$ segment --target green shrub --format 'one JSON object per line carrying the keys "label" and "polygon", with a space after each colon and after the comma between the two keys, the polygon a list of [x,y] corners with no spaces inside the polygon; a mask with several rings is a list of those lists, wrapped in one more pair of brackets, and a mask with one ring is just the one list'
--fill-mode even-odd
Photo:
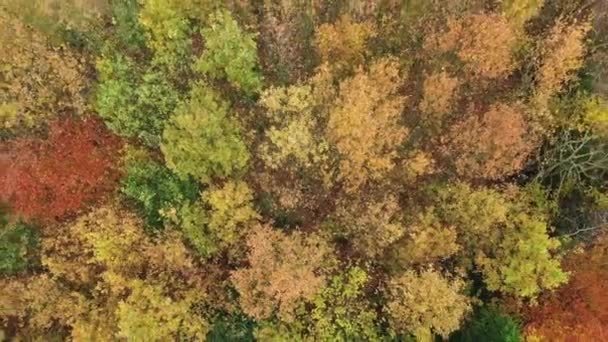
{"label": "green shrub", "polygon": [[205,51],[196,63],[196,69],[214,78],[226,78],[231,84],[247,93],[256,93],[261,89],[262,79],[259,71],[256,42],[253,35],[242,31],[238,24],[228,11],[219,11],[209,16],[209,26],[200,30],[205,42]]}
{"label": "green shrub", "polygon": [[[158,144],[165,122],[177,104],[178,96],[176,89],[168,82],[161,71],[152,69],[142,71],[130,58],[116,53],[114,56],[101,58],[97,63],[99,82],[96,95],[95,108],[111,130],[122,137],[139,137],[145,144],[154,146]],[[139,76],[140,71],[144,74]]]}
{"label": "green shrub", "polygon": [[39,243],[38,235],[36,230],[22,223],[10,224],[4,218],[0,226],[0,274],[7,275],[12,275],[24,271],[37,262],[37,251]]}
{"label": "green shrub", "polygon": [[227,177],[240,173],[245,167],[249,159],[249,153],[245,144],[241,138],[240,131],[236,121],[229,117],[227,104],[219,100],[217,94],[205,85],[199,84],[193,88],[189,101],[183,102],[175,111],[163,133],[163,140],[161,147],[168,167],[182,178],[192,176],[204,183],[209,183],[213,177]]}
{"label": "green shrub", "polygon": [[145,34],[139,23],[138,19],[140,8],[138,0],[119,0],[117,1],[111,1],[111,7],[112,19],[114,26],[114,34],[117,39],[118,40],[112,43],[119,43],[120,47],[132,52],[145,49],[146,45],[146,39]]}
{"label": "green shrub", "polygon": [[449,341],[462,342],[475,342],[479,341],[490,342],[517,342],[522,341],[521,328],[519,323],[512,317],[499,311],[499,309],[491,306],[485,306],[480,309],[462,330],[453,335]]}
{"label": "green shrub", "polygon": [[148,226],[154,229],[162,228],[164,221],[169,218],[173,214],[184,204],[194,200],[197,196],[198,192],[198,188],[195,182],[189,179],[183,180],[178,177],[165,167],[157,163],[149,161],[133,161],[128,164],[126,170],[126,175],[123,180],[121,189],[122,193],[135,202],[142,212]]}

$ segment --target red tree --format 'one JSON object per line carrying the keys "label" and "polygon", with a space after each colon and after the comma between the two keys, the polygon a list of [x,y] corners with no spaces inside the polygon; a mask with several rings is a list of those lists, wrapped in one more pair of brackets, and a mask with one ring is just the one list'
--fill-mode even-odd
{"label": "red tree", "polygon": [[0,153],[0,200],[8,202],[14,213],[28,220],[39,220],[45,222],[54,221],[75,213],[84,206],[98,200],[112,189],[118,178],[116,170],[113,166],[121,144],[118,138],[109,133],[101,121],[93,118],[84,120],[60,119],[51,123],[47,139],[33,139],[21,138],[10,142]]}
{"label": "red tree", "polygon": [[570,282],[556,292],[541,300],[540,305],[529,308],[527,315],[530,320],[526,327],[526,332],[549,341],[608,341],[608,234],[600,238],[584,253],[573,255],[564,261],[564,267],[572,272]]}

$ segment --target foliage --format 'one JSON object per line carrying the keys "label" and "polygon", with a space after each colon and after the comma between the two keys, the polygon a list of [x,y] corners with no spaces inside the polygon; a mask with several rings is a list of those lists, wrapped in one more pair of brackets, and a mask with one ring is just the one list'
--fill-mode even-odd
{"label": "foliage", "polygon": [[591,97],[587,102],[585,107],[585,111],[583,121],[583,125],[596,134],[601,137],[608,137],[608,102],[600,97]]}
{"label": "foliage", "polygon": [[514,342],[522,341],[522,334],[519,322],[512,317],[500,311],[499,308],[492,306],[485,306],[480,308],[460,332],[450,337],[450,341],[471,341]]}
{"label": "foliage", "polygon": [[389,265],[392,270],[400,270],[415,264],[430,264],[436,261],[442,261],[456,254],[461,251],[463,242],[458,239],[458,233],[460,233],[455,227],[447,225],[439,220],[435,213],[429,211],[419,215],[413,223],[406,230],[403,237],[392,245],[389,250]]}
{"label": "foliage", "polygon": [[284,2],[267,2],[263,3],[263,18],[260,22],[258,41],[261,68],[269,81],[276,79],[280,81],[295,81],[306,77],[316,62],[316,57],[313,44],[315,29],[313,21],[314,14],[310,11],[312,4],[298,1]]}
{"label": "foliage", "polygon": [[383,253],[386,248],[403,236],[404,229],[399,216],[397,198],[388,194],[384,197],[367,201],[356,201],[349,203],[338,203],[333,224],[329,226],[334,237],[338,239],[345,239],[351,243],[355,251],[369,258],[377,257]]}
{"label": "foliage", "polygon": [[[192,310],[205,296],[200,291],[205,286],[186,250],[178,238],[168,235],[154,240],[146,236],[140,221],[134,215],[106,206],[98,209],[68,225],[59,227],[61,234],[45,237],[42,262],[49,273],[34,276],[30,278],[8,280],[5,285],[20,292],[12,292],[11,311],[0,312],[3,319],[18,318],[40,333],[54,326],[67,327],[72,338],[100,338],[105,340],[126,337],[136,340],[148,340],[151,336],[175,339],[180,338],[191,338],[202,339],[208,331],[208,324]],[[7,303],[5,297],[0,294],[0,303]]]}
{"label": "foliage", "polygon": [[234,86],[248,94],[256,93],[262,88],[262,78],[258,70],[257,46],[254,39],[255,35],[244,32],[229,12],[224,10],[210,14],[207,26],[200,31],[205,40],[205,50],[196,63],[196,69],[214,78],[224,78]]}
{"label": "foliage", "polygon": [[212,341],[233,341],[244,342],[254,340],[253,334],[254,322],[240,313],[239,315],[229,315],[231,316],[221,315],[213,321],[213,325],[207,336],[207,340]]}
{"label": "foliage", "polygon": [[509,106],[502,104],[498,104],[493,106],[479,118],[475,115],[470,116],[450,128],[448,144],[445,148],[447,154],[454,159],[456,171],[460,177],[476,177],[492,179],[498,179],[515,173],[523,168],[528,157],[536,146],[534,136],[528,135],[528,128],[521,108]]}
{"label": "foliage", "polygon": [[608,258],[608,241],[605,234],[599,237],[592,245],[585,246],[586,250],[573,253],[564,261],[564,267],[573,273],[569,283],[555,292],[541,299],[539,305],[526,308],[525,313],[529,321],[525,328],[526,335],[535,336],[544,340],[559,340],[571,338],[582,340],[594,339],[605,333],[605,327],[608,320],[608,302],[605,295],[608,283],[608,270],[605,265]]}
{"label": "foliage", "polygon": [[446,222],[455,226],[458,233],[458,243],[463,247],[460,261],[465,268],[478,267],[488,288],[493,291],[501,291],[522,297],[535,297],[544,289],[553,289],[567,281],[567,274],[561,270],[559,260],[551,254],[560,246],[560,241],[549,236],[547,222],[549,211],[548,203],[539,202],[535,196],[539,194],[543,199],[546,193],[536,191],[534,185],[519,191],[513,190],[502,194],[492,190],[483,189],[475,191],[468,186],[460,184],[456,187],[440,190],[438,213]]}
{"label": "foliage", "polygon": [[322,288],[326,280],[325,276],[319,273],[323,265],[328,263],[327,258],[331,258],[331,249],[318,237],[308,237],[296,232],[288,235],[268,226],[260,225],[250,233],[247,242],[249,253],[249,267],[239,269],[232,273],[231,280],[240,294],[239,301],[244,312],[258,320],[268,318],[275,313],[282,320],[291,322],[295,319],[294,312],[300,301],[312,301],[317,292]]}
{"label": "foliage", "polygon": [[182,68],[187,68],[191,62],[191,44],[189,22],[183,15],[180,10],[175,1],[151,0],[146,0],[142,2],[142,7],[139,16],[139,23],[146,30],[147,42],[149,47],[154,53],[153,64],[159,65],[164,67],[170,72],[175,72]]}
{"label": "foliage", "polygon": [[157,145],[166,121],[178,102],[178,95],[173,87],[159,70],[149,69],[140,74],[139,67],[128,57],[117,53],[109,56],[105,56],[98,60],[96,65],[99,79],[95,102],[95,108],[111,130],[117,134],[126,137],[137,137],[147,144],[152,145]]}
{"label": "foliage", "polygon": [[118,304],[117,313],[119,331],[117,337],[130,339],[136,341],[163,340],[180,338],[187,339],[204,339],[208,330],[206,322],[189,312],[191,303],[189,299],[174,301],[164,295],[162,288],[145,284],[141,281],[137,280],[131,284],[131,293],[128,298]]}
{"label": "foliage", "polygon": [[432,124],[436,125],[441,122],[441,118],[448,114],[454,101],[458,85],[458,79],[449,75],[445,70],[441,72],[432,74],[427,77],[426,78],[423,85],[423,91],[424,93],[422,101],[419,106],[420,111],[423,113],[425,120]]}
{"label": "foliage", "polygon": [[33,228],[22,223],[8,223],[2,218],[0,225],[0,274],[7,275],[12,275],[26,270],[36,263],[39,240],[38,233]]}
{"label": "foliage", "polygon": [[83,57],[65,46],[59,47],[50,46],[48,39],[42,34],[32,29],[17,19],[10,16],[8,11],[2,10],[0,14],[0,43],[3,47],[0,57],[0,75],[2,91],[0,95],[0,130],[39,127],[48,120],[61,113],[85,114],[89,107],[86,101],[86,91],[88,87],[83,62]]}
{"label": "foliage", "polygon": [[340,83],[340,96],[330,113],[327,127],[328,141],[336,147],[340,155],[340,174],[339,179],[344,182],[347,191],[354,192],[367,181],[380,178],[394,166],[392,159],[396,156],[396,150],[407,134],[407,129],[399,124],[399,116],[404,104],[404,98],[397,93],[399,71],[395,60],[385,59],[372,64],[368,71],[359,70],[356,75]]}
{"label": "foliage", "polygon": [[449,18],[447,22],[447,31],[438,35],[431,35],[425,43],[430,50],[436,50],[441,53],[455,52],[458,57],[464,64],[464,71],[469,77],[504,78],[515,69],[515,62],[512,52],[517,41],[517,36],[514,30],[505,17],[495,14],[474,14],[460,18]]}
{"label": "foliage", "polygon": [[[207,224],[210,230],[216,233],[219,240],[225,244],[233,244],[239,237],[244,235],[244,229],[258,218],[258,215],[252,207],[253,193],[246,183],[240,182],[228,182],[221,188],[210,188],[203,196],[203,200],[211,209],[208,215],[209,219]],[[217,243],[221,247],[223,243]]]}
{"label": "foliage", "polygon": [[591,340],[601,338],[608,323],[605,297],[608,208],[606,146],[608,134],[606,97],[608,8],[602,1],[486,0],[329,1],[111,0],[0,0],[0,203],[9,211],[0,220],[0,339],[20,341],[206,340],[277,341]]}
{"label": "foliage", "polygon": [[112,189],[117,177],[116,169],[113,164],[121,142],[104,129],[99,120],[92,118],[82,120],[65,119],[52,122],[47,139],[36,139],[24,138],[13,140],[7,147],[8,166],[0,175],[0,187],[4,190],[0,197],[9,203],[14,213],[28,219],[39,219],[45,221],[61,219],[74,214],[88,205],[101,199]]}
{"label": "foliage", "polygon": [[490,189],[474,189],[463,183],[457,183],[438,190],[437,207],[437,215],[445,222],[455,228],[458,235],[458,244],[463,246],[461,260],[466,268],[471,268],[476,255],[482,255],[491,252],[500,237],[500,227],[506,223],[509,206],[508,200],[497,191]]}
{"label": "foliage", "polygon": [[468,298],[462,294],[463,282],[459,280],[450,280],[443,277],[439,272],[432,270],[427,270],[417,274],[411,270],[398,277],[391,279],[387,286],[388,296],[387,310],[394,328],[400,332],[411,332],[420,338],[430,335],[431,330],[445,338],[452,332],[459,328],[464,317],[471,310]]}
{"label": "foliage", "polygon": [[517,27],[522,27],[524,23],[532,18],[538,14],[546,0],[507,0],[502,2],[502,6],[503,12],[509,19],[509,21],[513,22]]}
{"label": "foliage", "polygon": [[558,21],[552,28],[548,36],[541,46],[541,56],[539,60],[540,65],[537,72],[537,76],[538,82],[536,90],[536,102],[540,107],[545,106],[550,97],[555,95],[562,90],[566,83],[576,76],[575,72],[582,67],[584,54],[586,49],[584,42],[586,36],[591,27],[589,23],[585,22],[578,24],[569,25],[562,21]]}
{"label": "foliage", "polygon": [[181,228],[185,236],[201,256],[208,257],[235,244],[240,238],[244,236],[246,231],[258,217],[251,204],[253,199],[251,190],[244,182],[226,182],[222,188],[211,187],[203,194],[200,202],[186,205],[182,207],[178,215],[181,222]]}
{"label": "foliage", "polygon": [[337,22],[330,24],[329,23],[320,25],[315,34],[315,44],[319,52],[322,62],[326,62],[338,73],[351,70],[357,66],[362,64],[364,60],[366,49],[365,49],[367,41],[375,34],[371,22],[358,23],[353,21],[349,16],[345,15],[340,18]]}
{"label": "foliage", "polygon": [[194,200],[197,196],[198,192],[198,186],[190,179],[182,180],[161,164],[151,161],[139,160],[135,160],[127,163],[124,177],[122,180],[121,192],[131,199],[135,201],[144,215],[147,225],[153,228],[160,228],[165,220],[170,218],[169,216],[184,204]]}
{"label": "foliage", "polygon": [[312,334],[316,340],[379,340],[379,332],[377,326],[377,314],[372,306],[365,299],[365,287],[370,278],[362,268],[352,267],[343,273],[330,279],[327,286],[318,293],[313,301],[314,305],[311,314],[313,322]]}
{"label": "foliage", "polygon": [[114,26],[114,32],[120,47],[129,51],[135,51],[143,49],[146,43],[146,38],[143,30],[139,24],[138,20],[140,8],[139,2],[135,0],[125,0],[121,1],[112,1],[111,6],[112,22]]}
{"label": "foliage", "polygon": [[163,133],[163,140],[161,147],[168,167],[182,178],[192,176],[204,183],[208,183],[214,178],[222,178],[238,174],[246,165],[249,158],[249,154],[245,145],[240,136],[240,130],[235,120],[228,116],[228,109],[227,104],[221,101],[216,93],[204,84],[199,84],[192,89],[190,99],[181,103],[171,118]]}
{"label": "foliage", "polygon": [[[498,290],[522,297],[535,297],[544,289],[554,289],[567,282],[568,274],[561,269],[559,260],[551,254],[559,247],[560,241],[548,235],[546,219],[544,215],[535,212],[534,205],[526,195],[522,194],[514,199],[514,203],[508,215],[508,220],[505,233],[495,250],[492,258],[482,256],[477,260],[483,271],[486,284],[490,290]],[[521,204],[528,204],[528,208]]]}
{"label": "foliage", "polygon": [[267,111],[266,115],[270,121],[266,134],[268,142],[261,147],[262,156],[267,166],[273,169],[288,166],[287,160],[295,160],[298,165],[309,168],[322,162],[327,159],[327,142],[315,133],[318,129],[318,121],[313,111],[318,102],[313,85],[305,84],[286,87],[269,88],[263,92],[260,101]]}

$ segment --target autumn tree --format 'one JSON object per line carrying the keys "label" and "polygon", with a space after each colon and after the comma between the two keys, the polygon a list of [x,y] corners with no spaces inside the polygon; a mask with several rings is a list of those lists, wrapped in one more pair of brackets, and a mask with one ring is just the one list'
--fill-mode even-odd
{"label": "autumn tree", "polygon": [[546,107],[549,99],[561,91],[568,81],[572,80],[576,75],[576,71],[581,68],[586,50],[584,39],[591,28],[588,22],[569,25],[562,21],[557,21],[541,45],[541,55],[538,61],[537,81],[535,99],[536,104],[542,109]]}
{"label": "autumn tree", "polygon": [[477,267],[482,273],[484,280],[490,290],[503,292],[522,297],[534,298],[545,289],[554,289],[567,280],[567,274],[561,269],[558,257],[552,255],[560,245],[559,240],[549,236],[548,217],[551,204],[536,200],[547,196],[537,184],[533,184],[521,190],[512,189],[505,193],[484,189],[474,190],[462,184],[440,191],[438,213],[447,223],[454,225],[459,235],[458,242],[463,248],[459,258],[465,268]]}
{"label": "autumn tree", "polygon": [[288,80],[293,81],[304,78],[312,68],[315,61],[314,44],[314,27],[307,24],[313,19],[309,9],[313,5],[303,2],[264,2],[262,13],[263,17],[260,22],[258,41],[260,61],[262,72],[269,74],[269,79]]}
{"label": "autumn tree", "polygon": [[2,67],[0,74],[2,89],[0,96],[0,129],[7,129],[30,128],[42,125],[49,119],[61,113],[85,114],[89,107],[86,97],[87,84],[85,74],[86,68],[83,62],[83,57],[66,46],[53,46],[43,34],[34,30],[18,19],[9,15],[4,9],[0,13],[0,40],[3,50],[0,54],[0,63]]}
{"label": "autumn tree", "polygon": [[266,116],[270,122],[266,134],[268,141],[261,146],[262,157],[269,168],[276,169],[283,167],[289,167],[289,161],[295,161],[296,165],[307,168],[320,165],[327,158],[327,142],[318,134],[320,123],[319,113],[315,113],[315,109],[320,103],[316,91],[316,86],[312,80],[310,84],[294,85],[287,87],[272,87],[264,91],[259,102],[266,108]]}
{"label": "autumn tree", "polygon": [[388,267],[394,271],[403,271],[404,269],[413,265],[424,265],[448,259],[462,250],[461,242],[458,238],[458,230],[454,227],[442,222],[437,215],[431,210],[421,213],[408,226],[404,225],[403,231],[399,240],[394,242],[388,249]]}
{"label": "autumn tree", "polygon": [[507,0],[502,2],[502,9],[505,16],[518,28],[522,28],[525,22],[529,20],[538,14],[546,0]]}
{"label": "autumn tree", "polygon": [[15,213],[29,219],[37,219],[48,221],[62,218],[77,213],[87,205],[99,200],[112,189],[117,179],[117,173],[114,165],[120,144],[118,139],[105,130],[101,122],[93,118],[83,120],[73,119],[62,119],[51,123],[47,139],[37,139],[23,138],[11,141],[7,146],[8,166],[0,175],[0,186],[4,190],[1,197],[8,202]]}
{"label": "autumn tree", "polygon": [[338,74],[351,70],[362,64],[366,55],[366,45],[369,39],[375,35],[373,27],[370,22],[355,22],[349,15],[344,15],[338,19],[335,23],[328,23],[320,25],[315,33],[315,44],[319,53],[322,62],[328,63],[334,71]]}
{"label": "autumn tree", "polygon": [[249,158],[249,153],[240,135],[239,127],[236,121],[228,115],[228,105],[219,98],[218,94],[204,84],[198,84],[193,89],[190,95],[190,99],[181,103],[172,116],[163,133],[163,140],[161,147],[168,167],[182,178],[192,176],[204,183],[208,183],[215,177],[222,178],[238,174],[244,169]]}
{"label": "autumn tree", "polygon": [[440,53],[454,52],[464,64],[463,70],[468,77],[502,78],[510,74],[516,66],[513,51],[517,42],[517,34],[504,16],[497,14],[472,14],[459,18],[447,18],[447,31],[437,34],[431,34],[426,38],[425,47],[430,51],[436,51]]}
{"label": "autumn tree", "polygon": [[157,65],[171,74],[176,77],[181,73],[187,72],[192,62],[192,54],[191,47],[192,41],[190,36],[191,32],[190,24],[187,17],[180,7],[177,1],[144,0],[142,4],[138,19],[141,26],[144,30],[146,34],[146,41],[147,45],[154,53],[152,64]]}
{"label": "autumn tree", "polygon": [[414,334],[419,339],[431,339],[432,332],[445,338],[452,332],[459,328],[465,316],[471,309],[469,299],[462,292],[464,283],[459,279],[449,280],[436,270],[427,270],[419,273],[409,271],[398,277],[391,279],[387,286],[387,294],[388,300],[386,308],[392,326],[396,331],[404,333],[409,332]]}
{"label": "autumn tree", "polygon": [[118,332],[115,337],[126,338],[138,341],[157,340],[169,340],[177,338],[188,338],[201,340],[205,338],[208,329],[207,322],[189,311],[193,301],[188,298],[175,301],[165,295],[162,287],[147,284],[139,280],[134,280],[130,285],[130,294],[126,300],[119,302],[116,313],[118,321]]}
{"label": "autumn tree", "polygon": [[581,340],[594,340],[606,335],[605,328],[608,321],[608,302],[605,295],[608,284],[608,270],[605,265],[608,258],[608,243],[605,234],[599,236],[590,244],[584,246],[586,250],[573,253],[564,260],[564,268],[572,273],[569,282],[555,292],[540,298],[539,305],[525,308],[524,312],[529,321],[525,328],[526,335],[531,338],[554,340],[576,339]]}
{"label": "autumn tree", "polygon": [[453,159],[454,165],[459,176],[473,178],[499,179],[517,172],[523,168],[528,157],[534,150],[536,146],[535,137],[528,134],[529,128],[525,119],[523,108],[504,104],[495,104],[479,117],[474,113],[452,126],[446,139],[445,153]]}
{"label": "autumn tree", "polygon": [[390,59],[383,59],[373,63],[367,71],[360,69],[354,77],[345,80],[340,83],[339,92],[340,96],[330,112],[327,127],[327,137],[330,142],[337,150],[340,156],[339,167],[339,179],[345,184],[347,192],[353,192],[370,180],[379,179],[393,168],[398,146],[402,143],[407,135],[407,129],[400,124],[399,119],[404,103],[404,98],[397,93],[399,82],[399,69],[395,61]]}
{"label": "autumn tree", "polygon": [[459,82],[457,78],[452,76],[446,71],[431,74],[426,77],[423,84],[423,98],[419,106],[420,111],[424,114],[424,120],[433,125],[440,125],[443,117],[449,114],[454,103],[458,88]]}
{"label": "autumn tree", "polygon": [[403,236],[405,230],[400,216],[397,198],[393,195],[387,194],[385,197],[362,199],[355,201],[342,201],[338,203],[335,213],[326,224],[326,228],[334,238],[347,240],[353,246],[355,251],[361,255],[368,258],[375,258],[383,254],[386,248]]}
{"label": "autumn tree", "polygon": [[534,298],[543,290],[552,290],[567,282],[568,273],[562,270],[558,256],[552,255],[560,246],[560,240],[549,236],[549,228],[547,222],[547,209],[539,205],[534,196],[538,190],[532,187],[511,196],[512,204],[507,216],[507,222],[505,232],[493,252],[494,256],[483,256],[477,260],[484,274],[485,282],[490,290],[498,290],[521,297]]}
{"label": "autumn tree", "polygon": [[288,235],[269,226],[260,225],[251,232],[247,240],[247,244],[249,248],[249,267],[239,269],[232,273],[231,280],[240,294],[239,301],[245,313],[259,320],[270,318],[275,311],[280,320],[288,322],[295,320],[295,310],[302,301],[312,301],[314,297],[326,282],[326,277],[320,272],[324,264],[328,263],[332,256],[332,250],[319,237],[309,236],[296,232]]}
{"label": "autumn tree", "polygon": [[[36,335],[56,325],[64,327],[72,338],[103,339],[121,338],[127,336],[136,340],[145,340],[152,338],[174,339],[179,337],[201,339],[206,335],[208,328],[206,321],[194,312],[193,307],[205,298],[203,275],[195,266],[180,238],[170,234],[153,239],[146,235],[141,222],[135,216],[106,205],[60,228],[62,234],[45,236],[42,262],[48,272],[25,279],[11,279],[7,283],[8,288],[21,289],[20,294],[12,293],[11,311],[1,310],[0,315],[1,319],[13,317],[26,322]],[[7,303],[6,297],[0,294],[0,303]]]}

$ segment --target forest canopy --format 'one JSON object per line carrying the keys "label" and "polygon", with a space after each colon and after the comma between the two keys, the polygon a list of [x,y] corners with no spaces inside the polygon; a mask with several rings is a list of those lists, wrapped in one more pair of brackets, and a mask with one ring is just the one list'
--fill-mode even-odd
{"label": "forest canopy", "polygon": [[290,0],[0,0],[0,341],[603,341],[608,336],[608,0]]}

